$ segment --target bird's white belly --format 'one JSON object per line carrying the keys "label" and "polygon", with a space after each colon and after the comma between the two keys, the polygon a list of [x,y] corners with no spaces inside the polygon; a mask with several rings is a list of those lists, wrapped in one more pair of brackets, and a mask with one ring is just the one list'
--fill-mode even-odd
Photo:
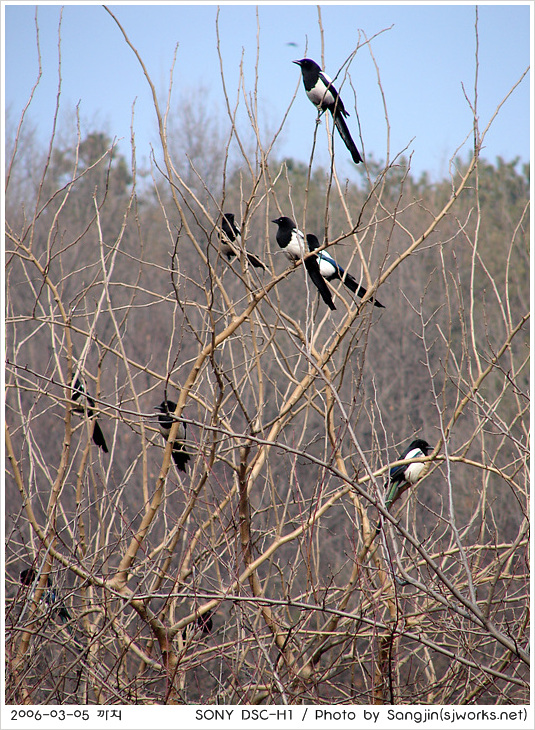
{"label": "bird's white belly", "polygon": [[414,484],[418,481],[425,466],[422,462],[408,465],[405,471],[405,478],[409,483]]}
{"label": "bird's white belly", "polygon": [[335,101],[333,95],[322,82],[318,82],[315,87],[312,88],[309,93],[309,98],[318,106],[322,104],[329,105],[333,105]]}
{"label": "bird's white belly", "polygon": [[304,254],[304,247],[302,241],[297,240],[295,236],[294,236],[286,248],[284,249],[287,256],[292,260],[297,260],[303,258]]}

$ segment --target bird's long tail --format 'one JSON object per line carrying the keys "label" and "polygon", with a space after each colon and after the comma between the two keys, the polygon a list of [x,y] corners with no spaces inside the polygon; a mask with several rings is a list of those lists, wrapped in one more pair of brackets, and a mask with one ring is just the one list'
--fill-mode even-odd
{"label": "bird's long tail", "polygon": [[254,255],[250,253],[247,253],[247,257],[250,263],[256,268],[261,268],[265,270],[267,270],[267,266],[259,259]]}
{"label": "bird's long tail", "polygon": [[[350,273],[344,272],[343,276],[341,277],[344,283],[352,292],[357,294],[361,299],[367,292],[366,288],[360,285]],[[378,300],[374,299],[374,306],[384,308],[384,306]]]}
{"label": "bird's long tail", "polygon": [[376,528],[375,533],[373,537],[372,542],[375,540],[381,531],[382,529],[382,517],[379,517],[379,519]]}
{"label": "bird's long tail", "polygon": [[341,112],[337,111],[334,117],[334,122],[340,135],[351,155],[354,162],[358,164],[363,160],[352,138],[343,116]]}
{"label": "bird's long tail", "polygon": [[97,420],[95,420],[94,424],[92,437],[95,444],[99,447],[106,453],[108,453],[108,448],[106,443],[105,438]]}
{"label": "bird's long tail", "polygon": [[[405,490],[404,488],[400,489],[398,483],[389,483],[388,480],[385,484],[385,490],[387,490],[385,500],[385,507],[389,512],[392,505]],[[383,520],[380,514],[378,521],[375,532],[373,540],[375,540],[382,529]]]}
{"label": "bird's long tail", "polygon": [[181,471],[186,472],[186,465],[189,460],[190,462],[190,454],[185,450],[183,445],[181,443],[178,447],[175,442],[172,454],[177,469]]}

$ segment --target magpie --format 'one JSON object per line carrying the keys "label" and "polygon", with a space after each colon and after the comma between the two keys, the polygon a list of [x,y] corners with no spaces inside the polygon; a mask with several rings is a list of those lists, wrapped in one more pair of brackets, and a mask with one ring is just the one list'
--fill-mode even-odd
{"label": "magpie", "polygon": [[312,59],[306,58],[294,61],[301,69],[305,90],[310,101],[322,112],[329,110],[340,135],[352,157],[355,163],[361,162],[362,158],[352,138],[344,118],[349,116],[337,91],[328,75],[322,71],[320,66]]}
{"label": "magpie", "polygon": [[[191,458],[190,454],[186,451],[183,443],[186,439],[186,424],[180,421],[178,430],[177,439],[173,444],[172,457],[179,471],[186,472],[186,464]],[[158,417],[158,426],[161,434],[166,441],[168,440],[171,428],[175,419],[173,415],[177,404],[170,400],[164,400],[160,405],[154,408],[161,413]]]}
{"label": "magpie", "polygon": [[[320,272],[324,279],[330,282],[337,279],[341,280],[346,285],[348,289],[362,298],[368,292],[365,288],[359,284],[351,274],[343,269],[325,249],[317,254]],[[320,247],[317,237],[313,234],[307,234],[306,238],[309,250],[313,251]],[[384,308],[384,306],[378,300],[374,300],[374,306]]]}
{"label": "magpie", "polygon": [[[49,607],[53,608],[53,613],[56,613],[62,623],[66,623],[72,618],[62,601],[58,600],[57,590],[53,585],[49,574],[47,581],[47,588],[43,591],[42,598]],[[28,568],[21,571],[19,578],[22,586],[29,587],[37,583],[37,576],[36,571],[32,568]]]}
{"label": "magpie", "polygon": [[[73,411],[80,414],[86,414],[91,419],[95,413],[95,402],[87,392],[84,384],[80,377],[76,374],[72,387],[72,394],[71,398],[74,404]],[[95,416],[93,426],[92,439],[95,444],[103,450],[103,452],[108,453],[108,448],[102,430]],[[83,402],[85,399],[85,405]]]}
{"label": "magpie", "polygon": [[[390,469],[389,476],[385,484],[386,495],[385,500],[385,507],[388,511],[393,504],[409,487],[413,486],[418,482],[425,467],[425,463],[412,463],[408,464],[395,466]],[[431,453],[433,449],[428,442],[422,439],[414,439],[399,457],[399,460],[414,459],[425,457]],[[380,532],[382,525],[382,521],[380,518],[376,530],[375,537]]]}
{"label": "magpie", "polygon": [[[235,215],[232,213],[224,213],[222,219],[221,251],[227,258],[230,262],[237,254],[233,244],[237,244],[238,248],[242,246],[241,229],[235,221]],[[245,252],[249,261],[254,267],[267,270],[266,265],[254,255],[246,251]]]}
{"label": "magpie", "polygon": [[185,642],[189,636],[193,636],[200,629],[203,635],[211,633],[213,626],[212,612],[208,612],[197,618],[196,625],[193,626],[189,624],[185,626],[182,632],[182,637]]}
{"label": "magpie", "polygon": [[[299,260],[304,258],[305,254],[304,235],[297,227],[293,220],[286,216],[282,216],[272,221],[278,225],[276,239],[279,246],[284,252],[288,259],[294,263]],[[304,259],[304,264],[311,279],[325,302],[331,310],[335,310],[336,308],[333,302],[331,293],[324,279],[321,274],[317,256],[310,256]]]}

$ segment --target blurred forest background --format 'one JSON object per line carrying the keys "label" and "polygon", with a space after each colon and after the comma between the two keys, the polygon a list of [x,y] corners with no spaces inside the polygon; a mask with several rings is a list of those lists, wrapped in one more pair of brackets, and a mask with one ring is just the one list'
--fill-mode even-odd
{"label": "blurred forest background", "polygon": [[[157,110],[162,140],[150,170],[137,170],[134,134],[130,159],[119,152],[110,132],[80,123],[56,129],[44,150],[24,118],[9,117],[6,132],[6,643],[8,703],[342,703],[505,704],[529,702],[529,506],[529,166],[516,161],[480,157],[485,135],[474,121],[473,148],[451,156],[450,175],[439,182],[411,175],[410,156],[377,161],[370,150],[350,180],[339,177],[335,161],[347,152],[335,134],[331,167],[276,156],[276,130],[267,144],[250,97],[237,90],[226,112],[189,104]],[[308,283],[304,266],[291,267],[276,246],[273,218],[289,214],[303,230],[328,240],[331,251],[386,307],[382,310],[352,297],[342,283],[332,288],[337,311],[330,312]],[[386,471],[412,439],[425,438],[434,448],[424,479],[395,506],[374,542]],[[178,403],[178,414],[187,424],[188,472],[177,472],[158,430],[155,408],[165,396]],[[267,264],[267,271],[252,268],[243,254],[230,263],[219,252],[219,218],[234,211],[247,247]],[[75,414],[71,385],[78,372],[96,404],[93,414]],[[331,122],[325,115],[317,129],[316,145],[332,145]],[[90,440],[96,413],[109,450],[106,454]],[[236,108],[247,105],[250,128],[235,126]],[[35,568],[34,585],[20,585],[20,570]],[[198,616],[212,617],[212,631],[203,631]]]}

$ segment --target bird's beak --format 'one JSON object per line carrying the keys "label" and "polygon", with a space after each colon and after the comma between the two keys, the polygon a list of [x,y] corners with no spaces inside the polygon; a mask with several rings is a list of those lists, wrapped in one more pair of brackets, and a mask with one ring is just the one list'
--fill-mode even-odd
{"label": "bird's beak", "polygon": [[295,60],[292,62],[298,65],[301,66],[301,61],[299,60]]}
{"label": "bird's beak", "polygon": [[277,223],[278,223],[278,219],[275,219],[270,222]]}

